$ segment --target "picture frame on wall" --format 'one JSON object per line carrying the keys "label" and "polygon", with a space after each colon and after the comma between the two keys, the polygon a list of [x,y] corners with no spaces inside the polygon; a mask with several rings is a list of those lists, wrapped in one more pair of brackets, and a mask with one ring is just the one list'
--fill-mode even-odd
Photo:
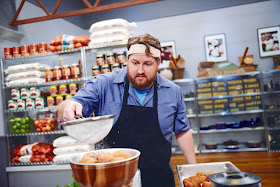
{"label": "picture frame on wall", "polygon": [[274,26],[270,27],[262,28],[257,29],[258,37],[258,42],[260,54],[260,57],[266,57],[271,56],[280,55],[279,43],[280,33],[280,27],[278,26]]}
{"label": "picture frame on wall", "polygon": [[206,57],[206,61],[209,62],[218,62],[227,61],[227,57],[226,42],[226,38],[224,33],[220,33],[222,34],[209,35],[204,37],[205,49]]}
{"label": "picture frame on wall", "polygon": [[176,57],[176,52],[175,45],[175,41],[167,41],[165,42],[161,42],[161,47],[162,51],[161,56],[161,62],[166,61],[170,61],[172,58],[172,54],[175,59]]}

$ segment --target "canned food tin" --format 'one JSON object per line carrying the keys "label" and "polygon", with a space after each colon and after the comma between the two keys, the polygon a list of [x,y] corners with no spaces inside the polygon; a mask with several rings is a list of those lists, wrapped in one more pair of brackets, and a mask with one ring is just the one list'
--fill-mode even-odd
{"label": "canned food tin", "polygon": [[25,109],[26,107],[25,100],[21,99],[17,100],[17,108],[20,109]]}
{"label": "canned food tin", "polygon": [[4,48],[4,57],[7,58],[12,58],[13,57],[12,48]]}
{"label": "canned food tin", "polygon": [[41,108],[45,107],[45,98],[41,97],[37,97],[35,100],[35,107],[37,108]]}
{"label": "canned food tin", "polygon": [[115,56],[113,52],[109,52],[106,54],[106,58],[107,64],[110,64],[108,65],[116,63],[116,61]]}
{"label": "canned food tin", "polygon": [[116,58],[116,62],[120,64],[122,64],[126,62],[126,56],[124,51],[120,51],[118,52],[117,53]]}
{"label": "canned food tin", "polygon": [[42,43],[38,44],[38,52],[40,53],[44,53],[48,52],[48,44],[46,43]]}
{"label": "canned food tin", "polygon": [[9,100],[8,102],[8,106],[9,110],[16,110],[17,108],[17,102],[13,100]]}
{"label": "canned food tin", "polygon": [[71,70],[70,65],[63,65],[62,70],[62,78],[63,80],[67,80],[71,78]]}
{"label": "canned food tin", "polygon": [[59,94],[64,94],[68,93],[68,86],[65,84],[61,84],[63,85],[59,85]]}
{"label": "canned food tin", "polygon": [[62,78],[62,71],[61,66],[55,66],[53,70],[53,81],[61,80]]}
{"label": "canned food tin", "polygon": [[97,65],[101,66],[105,64],[105,55],[103,54],[96,54],[96,61]]}
{"label": "canned food tin", "polygon": [[38,46],[36,44],[33,44],[29,45],[29,51],[30,55],[33,55],[38,54]]}
{"label": "canned food tin", "polygon": [[13,52],[13,57],[20,57],[21,56],[20,53],[20,48],[18,47],[14,47],[12,48]]}
{"label": "canned food tin", "polygon": [[34,99],[28,98],[30,99],[26,99],[26,108],[29,109],[34,109],[35,107],[35,103]]}
{"label": "canned food tin", "polygon": [[11,96],[13,100],[17,100],[21,98],[21,94],[19,93],[21,93],[20,89],[12,89],[11,92]]}
{"label": "canned food tin", "polygon": [[94,65],[96,66],[92,66],[92,76],[96,76],[100,74],[101,74],[100,70],[98,65]]}
{"label": "canned food tin", "polygon": [[51,68],[46,68],[45,71],[45,76],[46,82],[50,82],[53,81],[53,69]]}
{"label": "canned food tin", "polygon": [[26,99],[30,97],[30,90],[27,88],[21,88],[21,99]]}
{"label": "canned food tin", "polygon": [[61,95],[57,95],[56,100],[56,104],[58,105],[64,101],[63,96]]}
{"label": "canned food tin", "polygon": [[71,67],[71,78],[75,79],[80,78],[81,78],[81,74],[79,65],[77,64],[72,64]]}
{"label": "canned food tin", "polygon": [[30,90],[30,98],[33,98],[40,97],[40,91],[38,87],[31,87]]}
{"label": "canned food tin", "polygon": [[29,47],[25,45],[20,47],[21,55],[22,56],[29,56]]}
{"label": "canned food tin", "polygon": [[48,107],[53,106],[57,105],[56,104],[56,96],[48,96],[47,99],[47,105]]}
{"label": "canned food tin", "polygon": [[77,92],[79,88],[79,84],[77,83],[70,83],[69,86],[70,93],[73,94],[77,93]]}
{"label": "canned food tin", "polygon": [[57,85],[54,85],[50,86],[50,91],[51,95],[57,95],[58,93],[58,86]]}

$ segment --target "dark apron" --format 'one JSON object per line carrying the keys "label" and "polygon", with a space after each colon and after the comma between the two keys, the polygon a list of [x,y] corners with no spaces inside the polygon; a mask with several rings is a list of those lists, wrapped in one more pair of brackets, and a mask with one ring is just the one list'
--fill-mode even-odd
{"label": "dark apron", "polygon": [[154,82],[154,88],[153,107],[148,107],[127,105],[129,82],[126,78],[122,108],[118,120],[104,141],[112,147],[121,148],[133,148],[139,150],[141,153],[138,166],[141,172],[142,187],[175,187],[174,175],[169,165],[171,154],[171,144],[164,137],[161,130],[158,119],[158,112],[157,107],[158,103],[157,86],[157,81]]}

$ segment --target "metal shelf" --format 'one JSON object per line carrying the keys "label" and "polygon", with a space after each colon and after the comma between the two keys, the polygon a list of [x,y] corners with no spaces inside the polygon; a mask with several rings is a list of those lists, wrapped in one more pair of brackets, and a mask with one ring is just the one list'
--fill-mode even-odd
{"label": "metal shelf", "polygon": [[198,82],[199,80],[208,79],[224,79],[230,77],[246,76],[252,76],[257,75],[261,72],[257,71],[254,71],[256,72],[251,72],[239,74],[222,75],[207,77],[205,77],[197,78]]}
{"label": "metal shelf", "polygon": [[193,118],[196,117],[196,114],[187,114],[188,119],[189,118]]}
{"label": "metal shelf", "polygon": [[213,153],[230,152],[238,152],[255,151],[267,151],[268,149],[262,145],[262,147],[258,148],[249,148],[244,144],[239,144],[239,148],[237,149],[225,149],[223,145],[222,144],[218,144],[220,145],[217,145],[217,149],[206,149],[203,145],[202,151],[201,149],[201,153]]}
{"label": "metal shelf", "polygon": [[25,84],[14,86],[6,86],[6,88],[16,88],[31,87],[35,86],[40,87],[45,86],[56,85],[65,84],[74,83],[78,82],[76,83],[84,82],[85,80],[85,78],[80,78],[76,79],[63,80],[55,81],[47,82],[35,84]]}
{"label": "metal shelf", "polygon": [[218,113],[208,114],[198,114],[198,117],[205,117],[220,116],[235,115],[250,114],[261,113],[264,111],[262,110],[250,110],[252,111],[247,111],[231,112]]}
{"label": "metal shelf", "polygon": [[273,131],[274,130],[280,130],[280,127],[269,127],[266,129],[271,130]]}
{"label": "metal shelf", "polygon": [[65,134],[67,133],[63,130],[57,130],[55,131],[39,132],[24,133],[22,134],[7,134],[7,137],[11,137],[26,136],[31,136],[44,135],[48,135],[61,134]]}
{"label": "metal shelf", "polygon": [[58,110],[58,106],[54,106],[50,107],[38,108],[31,109],[27,109],[13,110],[5,110],[5,113],[14,113],[21,112],[36,111],[50,111],[54,112]]}
{"label": "metal shelf", "polygon": [[273,94],[280,94],[280,91],[272,91],[268,92],[263,92],[264,95]]}
{"label": "metal shelf", "polygon": [[265,109],[264,112],[269,113],[280,112],[280,109]]}
{"label": "metal shelf", "polygon": [[127,43],[127,41],[124,41],[120,42],[115,42],[102,44],[94,45],[91,47],[85,47],[84,46],[85,50],[90,50],[99,49],[113,47],[123,47],[123,46],[125,47]]}
{"label": "metal shelf", "polygon": [[194,79],[189,79],[185,78],[187,79],[176,79],[172,81],[175,83],[181,83],[194,82]]}
{"label": "metal shelf", "polygon": [[238,97],[253,96],[260,95],[263,93],[259,92],[257,92],[253,93],[240,94],[234,95],[222,95],[218,96],[206,97],[198,97],[195,99],[200,100],[215,99],[231,98]]}
{"label": "metal shelf", "polygon": [[46,165],[57,165],[68,164],[71,162],[65,161],[56,162],[52,161],[48,161],[50,162],[33,162],[17,163],[10,163],[10,166],[31,166]]}
{"label": "metal shelf", "polygon": [[264,127],[260,127],[252,128],[246,127],[244,128],[234,129],[230,128],[217,130],[217,129],[204,130],[200,130],[200,133],[203,134],[219,133],[237,132],[253,131],[262,131],[266,129]]}

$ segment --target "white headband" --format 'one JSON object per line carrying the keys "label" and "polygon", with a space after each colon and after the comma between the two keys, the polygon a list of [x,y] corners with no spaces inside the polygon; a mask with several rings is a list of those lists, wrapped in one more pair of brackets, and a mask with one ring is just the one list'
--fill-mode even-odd
{"label": "white headband", "polygon": [[[127,54],[127,56],[131,55],[132,54],[147,54],[145,53],[146,47],[146,45],[142,44],[133,44],[135,45],[131,45],[129,50]],[[160,50],[152,46],[149,46],[150,51],[152,56],[155,57],[156,57],[160,58],[160,54],[161,54]]]}

